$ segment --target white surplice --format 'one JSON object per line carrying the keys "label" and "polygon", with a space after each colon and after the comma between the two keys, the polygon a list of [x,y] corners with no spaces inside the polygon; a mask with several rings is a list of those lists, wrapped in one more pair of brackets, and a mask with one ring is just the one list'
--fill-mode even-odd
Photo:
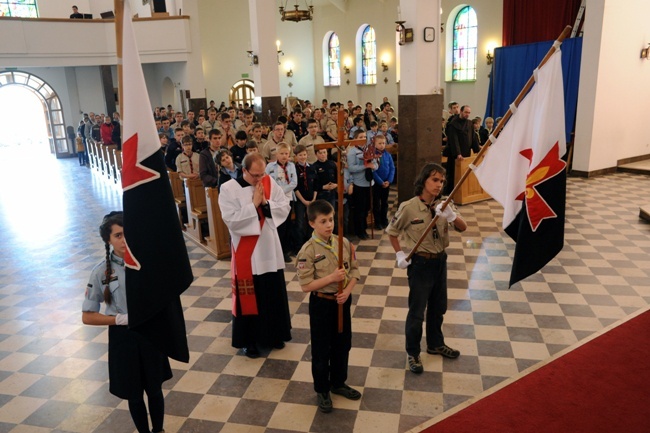
{"label": "white surplice", "polygon": [[279,185],[271,178],[271,193],[268,202],[270,207],[272,218],[266,218],[263,226],[261,229],[257,211],[252,201],[254,189],[251,185],[243,186],[237,180],[233,179],[222,185],[219,197],[219,204],[223,219],[230,232],[232,244],[236,250],[242,236],[259,235],[251,260],[253,275],[260,275],[270,272],[275,272],[285,267],[281,245],[277,231],[277,227],[284,222],[289,215],[290,209],[290,202]]}

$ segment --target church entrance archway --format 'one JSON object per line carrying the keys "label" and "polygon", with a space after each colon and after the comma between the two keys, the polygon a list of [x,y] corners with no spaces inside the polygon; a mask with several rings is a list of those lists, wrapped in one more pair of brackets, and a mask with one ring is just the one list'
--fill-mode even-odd
{"label": "church entrance archway", "polygon": [[52,87],[41,78],[28,72],[20,71],[2,71],[0,74],[0,88],[7,86],[22,86],[28,89],[38,97],[42,103],[43,110],[45,117],[50,150],[57,158],[68,157],[77,150],[71,150],[71,145],[66,136],[66,128],[62,106],[59,97]]}

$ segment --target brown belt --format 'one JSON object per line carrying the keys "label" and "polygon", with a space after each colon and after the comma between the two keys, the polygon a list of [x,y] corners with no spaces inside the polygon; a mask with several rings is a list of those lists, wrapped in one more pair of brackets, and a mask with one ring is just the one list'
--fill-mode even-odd
{"label": "brown belt", "polygon": [[335,295],[326,294],[321,292],[312,292],[312,294],[320,298],[326,299],[329,300],[336,301],[337,299]]}
{"label": "brown belt", "polygon": [[442,257],[442,254],[444,253],[434,253],[420,252],[416,252],[415,255],[422,257],[426,259],[436,259]]}

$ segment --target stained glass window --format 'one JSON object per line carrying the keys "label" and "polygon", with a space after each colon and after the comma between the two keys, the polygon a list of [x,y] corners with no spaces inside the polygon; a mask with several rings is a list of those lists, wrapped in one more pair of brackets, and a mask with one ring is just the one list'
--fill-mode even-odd
{"label": "stained glass window", "polygon": [[36,0],[0,0],[0,16],[22,17],[29,18],[38,18],[38,12],[36,2]]}
{"label": "stained glass window", "polygon": [[363,31],[361,40],[362,60],[362,84],[376,84],[376,65],[377,61],[376,56],[376,41],[374,29],[370,26],[367,26]]}
{"label": "stained glass window", "polygon": [[329,79],[328,84],[334,86],[340,85],[340,46],[339,39],[336,33],[332,33],[329,39],[328,46],[328,63]]}
{"label": "stained glass window", "polygon": [[476,80],[477,54],[477,18],[474,10],[471,6],[466,6],[459,11],[454,21],[453,38],[453,54],[452,81],[465,81]]}

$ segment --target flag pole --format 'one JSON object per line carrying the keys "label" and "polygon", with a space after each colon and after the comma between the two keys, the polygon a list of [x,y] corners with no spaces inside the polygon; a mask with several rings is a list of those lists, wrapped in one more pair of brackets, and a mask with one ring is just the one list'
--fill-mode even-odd
{"label": "flag pole", "polygon": [[[492,143],[492,137],[497,137],[513,113],[510,107],[500,121],[486,143],[482,146],[475,159],[474,166],[478,165]],[[542,68],[556,51],[566,37],[570,34],[572,27],[567,25],[540,63],[536,69]],[[451,200],[451,198],[470,175],[472,168],[470,165],[465,171],[447,198],[442,204],[441,211],[445,210]],[[428,234],[434,226],[439,218],[436,214],[432,220],[425,229],[420,238],[406,258],[408,262],[415,253]],[[534,84],[535,78],[533,73],[522,89],[511,106],[518,107],[521,102]]]}
{"label": "flag pole", "polygon": [[[115,27],[116,37],[116,50],[117,64],[118,86],[118,101],[120,108],[120,113],[121,119],[124,119],[123,86],[123,70],[122,66],[123,36],[124,0],[114,0]],[[120,134],[124,133],[123,132],[122,128],[120,128]],[[123,142],[121,136],[119,142]]]}

